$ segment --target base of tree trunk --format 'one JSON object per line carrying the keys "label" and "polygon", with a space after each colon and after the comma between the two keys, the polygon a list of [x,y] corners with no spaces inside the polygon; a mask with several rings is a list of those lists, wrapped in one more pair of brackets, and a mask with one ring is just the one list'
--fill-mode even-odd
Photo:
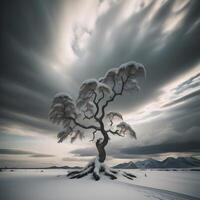
{"label": "base of tree trunk", "polygon": [[87,166],[80,170],[73,171],[68,173],[67,175],[70,179],[81,178],[89,174],[92,174],[94,179],[97,181],[100,179],[100,174],[104,174],[106,176],[110,177],[111,180],[117,179],[118,174],[120,174],[126,178],[132,180],[135,178],[136,178],[136,176],[130,173],[125,172],[118,170],[107,167],[104,163],[99,162],[98,156],[96,159],[90,162]]}

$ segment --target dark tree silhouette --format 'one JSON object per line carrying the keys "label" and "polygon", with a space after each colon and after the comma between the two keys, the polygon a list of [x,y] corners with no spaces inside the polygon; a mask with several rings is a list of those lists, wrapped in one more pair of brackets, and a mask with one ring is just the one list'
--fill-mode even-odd
{"label": "dark tree silhouette", "polygon": [[[121,65],[117,68],[113,68],[106,73],[104,77],[100,78],[99,80],[91,79],[84,81],[81,86],[76,101],[68,94],[58,94],[54,97],[49,114],[49,118],[53,123],[62,124],[63,130],[58,133],[58,142],[62,142],[70,136],[72,142],[78,138],[82,139],[86,133],[92,133],[92,141],[96,141],[96,147],[98,151],[98,156],[83,169],[69,173],[68,176],[71,178],[80,178],[90,173],[92,173],[95,180],[100,180],[100,172],[104,172],[105,175],[110,176],[111,179],[115,179],[118,171],[113,169],[109,169],[104,163],[106,156],[105,146],[108,144],[109,138],[109,134],[123,137],[126,135],[130,135],[131,137],[136,139],[136,134],[132,128],[128,123],[124,122],[121,114],[117,112],[106,112],[106,107],[117,98],[115,97],[134,91],[138,91],[139,87],[136,78],[145,75],[145,70],[143,65],[132,61]],[[123,172],[122,175],[130,179],[133,179],[134,175]],[[96,139],[98,133],[100,133],[101,137]]]}

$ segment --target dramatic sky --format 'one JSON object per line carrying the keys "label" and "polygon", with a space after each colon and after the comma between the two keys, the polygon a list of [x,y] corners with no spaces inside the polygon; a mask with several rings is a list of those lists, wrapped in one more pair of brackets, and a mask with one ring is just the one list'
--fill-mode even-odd
{"label": "dramatic sky", "polygon": [[96,154],[95,143],[89,142],[90,138],[72,144],[68,141],[58,145],[56,136],[60,127],[51,124],[48,119],[48,112],[53,96],[58,92],[68,92],[76,99],[80,85],[85,79],[102,77],[111,68],[116,67],[125,62],[132,60],[142,63],[146,67],[147,73],[146,80],[140,80],[141,92],[118,98],[111,108],[122,113],[126,121],[130,123],[137,134],[137,139],[112,137],[107,148],[109,165],[130,160],[134,161],[149,158],[163,159],[168,156],[193,156],[200,157],[200,0],[158,0],[79,0],[63,1],[44,0],[24,1],[5,1],[1,3],[0,12],[0,49],[1,53],[0,65],[1,69],[0,78],[0,166],[17,167],[34,167],[56,165],[83,165]]}

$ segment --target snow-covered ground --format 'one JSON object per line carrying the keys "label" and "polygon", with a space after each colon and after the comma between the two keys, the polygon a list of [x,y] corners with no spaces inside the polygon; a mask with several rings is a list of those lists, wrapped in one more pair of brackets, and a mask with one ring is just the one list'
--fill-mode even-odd
{"label": "snow-covered ground", "polygon": [[52,170],[34,170],[16,170],[13,172],[8,171],[0,172],[0,199],[5,200],[80,200],[112,200],[110,199],[119,200],[159,200],[179,200],[200,199],[200,176],[200,172],[190,171],[151,171],[127,170],[135,174],[139,177],[133,181],[121,177],[117,180],[109,180],[109,178],[105,177],[98,181],[91,180],[90,176],[79,179],[69,179],[65,176],[66,170]]}
{"label": "snow-covered ground", "polygon": [[[139,176],[137,177],[139,178],[135,179],[134,184],[155,188],[162,189],[175,192],[189,195],[199,197],[200,199],[200,171],[149,171],[137,171],[136,169],[135,174]],[[146,174],[147,177],[145,177],[145,172]]]}

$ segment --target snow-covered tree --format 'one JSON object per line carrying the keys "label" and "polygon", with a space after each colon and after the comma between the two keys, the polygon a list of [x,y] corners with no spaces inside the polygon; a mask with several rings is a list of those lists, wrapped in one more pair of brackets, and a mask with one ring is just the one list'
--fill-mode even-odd
{"label": "snow-covered tree", "polygon": [[[110,138],[109,135],[123,136],[129,135],[136,139],[136,134],[132,128],[128,123],[124,122],[121,114],[113,111],[107,113],[106,109],[116,98],[118,96],[135,91],[140,90],[136,78],[145,75],[145,69],[142,64],[131,61],[121,65],[117,68],[112,68],[101,78],[99,80],[91,79],[84,81],[80,87],[79,93],[77,99],[75,100],[68,94],[57,94],[54,98],[49,113],[49,118],[53,123],[62,124],[63,130],[58,133],[58,142],[62,142],[69,137],[73,143],[78,138],[82,139],[86,134],[90,133],[92,136],[92,141],[96,141],[96,147],[98,151],[98,156],[83,169],[69,173],[68,176],[71,178],[80,178],[90,173],[92,173],[95,180],[100,180],[100,172],[104,172],[105,175],[109,176],[114,180],[118,171],[108,168],[104,163],[106,156],[105,148]],[[133,178],[133,175],[124,172],[123,175],[128,178]],[[98,132],[102,137],[96,138]]]}

